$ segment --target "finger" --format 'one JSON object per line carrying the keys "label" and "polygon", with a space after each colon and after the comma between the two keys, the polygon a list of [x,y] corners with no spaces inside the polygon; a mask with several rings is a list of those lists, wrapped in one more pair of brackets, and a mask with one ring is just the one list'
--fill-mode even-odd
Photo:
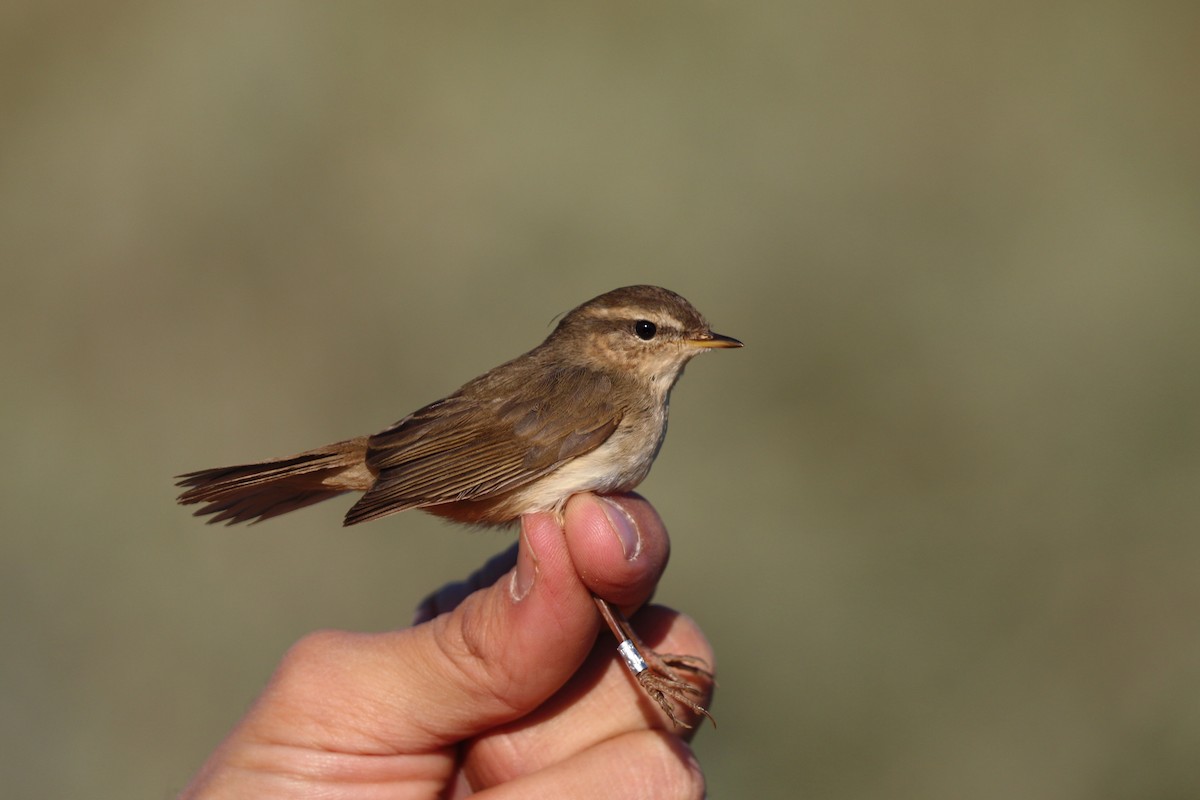
{"label": "finger", "polygon": [[[665,567],[669,553],[669,543],[664,525],[651,505],[638,495],[632,493],[615,496],[578,495],[572,498],[564,513],[570,549],[578,570],[593,593],[629,609],[648,600],[644,591],[636,590],[630,597],[630,586],[642,586],[648,569],[657,578]],[[474,591],[492,585],[515,564],[518,547],[514,545],[491,559],[466,580],[447,584],[423,600],[415,612],[413,624],[419,624],[455,608]],[[614,540],[631,566],[622,570],[613,552]]]}
{"label": "finger", "polygon": [[[669,553],[669,542],[662,521],[649,503],[636,494],[606,497],[585,494],[573,497],[564,512],[565,526],[572,558],[584,582],[593,593],[618,604],[629,612],[648,599],[645,584],[648,571],[657,580],[665,567]],[[492,585],[515,564],[518,549],[515,545],[494,557],[465,580],[447,584],[423,600],[415,612],[413,625],[419,624],[455,608],[474,591]],[[624,566],[614,554],[614,541],[627,562]]]}
{"label": "finger", "polygon": [[667,565],[670,549],[669,539],[663,522],[649,502],[635,494],[608,496],[582,494],[571,497],[564,510],[564,528],[572,559],[582,580],[594,594],[619,606],[624,610],[631,611],[648,600]]}
{"label": "finger", "polygon": [[690,748],[680,740],[662,731],[632,731],[603,741],[564,760],[505,784],[480,792],[477,796],[497,800],[511,798],[523,800],[557,800],[563,798],[603,797],[612,799],[653,797],[668,800],[697,800],[705,796],[704,776]]}
{"label": "finger", "polygon": [[[698,729],[674,727],[657,703],[647,696],[617,656],[610,639],[602,636],[588,659],[562,690],[531,717],[481,736],[472,746],[462,764],[474,787],[497,785],[542,769],[583,752],[608,739],[633,731],[657,729],[689,741]],[[696,655],[713,664],[711,647],[695,622],[686,616],[661,606],[648,606],[631,619],[649,646],[661,651]],[[713,685],[701,680],[697,684],[702,693],[696,699],[702,706],[709,706]],[[687,709],[679,708],[680,716],[695,726],[698,721]]]}

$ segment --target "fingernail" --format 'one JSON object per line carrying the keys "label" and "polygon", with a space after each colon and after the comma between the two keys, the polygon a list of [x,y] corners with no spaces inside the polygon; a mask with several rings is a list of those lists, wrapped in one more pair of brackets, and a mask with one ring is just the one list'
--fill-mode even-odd
{"label": "fingernail", "polygon": [[525,599],[533,585],[537,572],[537,560],[528,536],[525,531],[523,521],[522,525],[521,536],[522,541],[519,549],[517,561],[510,580],[510,594],[515,603]]}
{"label": "fingernail", "polygon": [[617,537],[627,561],[634,561],[641,552],[641,540],[640,533],[632,517],[618,504],[604,497],[598,497],[599,500],[612,529]]}

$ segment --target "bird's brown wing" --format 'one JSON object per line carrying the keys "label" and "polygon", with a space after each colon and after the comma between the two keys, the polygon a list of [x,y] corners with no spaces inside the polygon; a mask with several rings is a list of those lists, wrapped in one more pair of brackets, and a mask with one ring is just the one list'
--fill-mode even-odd
{"label": "bird's brown wing", "polygon": [[[498,386],[498,380],[472,382],[455,394],[424,407],[369,440],[367,464],[378,476],[374,486],[362,496],[345,518],[348,525],[408,509],[466,500],[482,500],[526,485],[559,466],[600,446],[618,427],[622,415],[611,399],[612,383],[607,377],[583,369],[560,369],[533,375],[511,376]],[[522,389],[514,392],[509,382],[521,381]]]}

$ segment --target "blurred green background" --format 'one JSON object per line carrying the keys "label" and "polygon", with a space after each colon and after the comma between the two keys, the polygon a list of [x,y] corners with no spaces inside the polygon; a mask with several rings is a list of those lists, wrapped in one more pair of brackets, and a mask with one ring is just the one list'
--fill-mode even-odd
{"label": "blurred green background", "polygon": [[696,617],[720,659],[719,725],[695,742],[715,798],[1179,798],[1200,796],[1200,369],[1200,53],[1197,3],[256,3],[8,2],[0,12],[0,230],[3,409],[0,754],[8,797],[171,797],[255,697],[288,644],[319,626],[378,631],[405,623],[418,599],[508,544],[504,534],[467,534],[416,513],[342,531],[340,501],[249,529],[206,528],[173,503],[176,472],[283,453],[378,429],[541,340],[554,315],[615,286],[644,281],[676,289],[748,348],[695,362],[675,393],[671,435],[645,490],[673,529],[674,558],[657,598]]}

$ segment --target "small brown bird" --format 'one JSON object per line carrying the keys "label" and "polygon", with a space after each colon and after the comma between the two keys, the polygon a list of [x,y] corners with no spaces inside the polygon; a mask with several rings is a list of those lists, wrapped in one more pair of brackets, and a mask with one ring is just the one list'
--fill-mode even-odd
{"label": "small brown bird", "polygon": [[[714,333],[699,312],[683,297],[657,286],[623,287],[594,298],[566,314],[548,338],[536,348],[472,380],[450,396],[423,407],[382,432],[327,445],[297,455],[250,464],[202,470],[179,476],[180,504],[206,503],[196,515],[214,515],[208,522],[257,522],[352,491],[364,492],[346,514],[344,524],[352,525],[413,508],[465,523],[494,526],[516,522],[523,514],[562,510],[570,495],[581,492],[614,493],[630,491],[646,477],[665,437],[670,393],[688,361],[706,349],[740,347],[740,341]],[[683,724],[672,708],[672,700],[707,716],[694,699],[700,691],[673,670],[711,678],[701,661],[688,656],[661,656],[646,648],[618,609],[596,597],[601,614],[620,643],[619,652],[640,683],[676,724]]]}

